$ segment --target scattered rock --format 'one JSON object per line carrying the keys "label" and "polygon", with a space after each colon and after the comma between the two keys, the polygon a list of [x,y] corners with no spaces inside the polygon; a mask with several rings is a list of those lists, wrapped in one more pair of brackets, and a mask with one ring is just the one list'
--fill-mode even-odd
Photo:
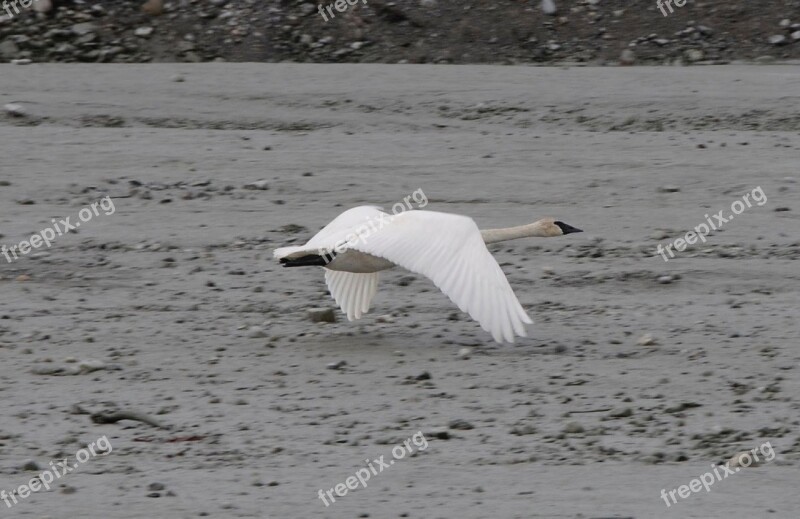
{"label": "scattered rock", "polygon": [[527,425],[517,426],[513,427],[510,431],[510,434],[518,436],[531,435],[536,433],[537,429],[533,426],[529,424],[525,424]]}
{"label": "scattered rock", "polygon": [[699,49],[688,49],[685,53],[686,59],[690,62],[696,62],[704,60],[705,55],[703,51]]}
{"label": "scattered rock", "polygon": [[312,322],[319,323],[334,323],[337,321],[335,313],[333,309],[329,308],[313,308],[308,310],[308,317]]}
{"label": "scattered rock", "polygon": [[475,427],[470,423],[465,420],[461,419],[454,419],[449,422],[449,428],[456,430],[470,430]]}
{"label": "scattered rock", "polygon": [[657,345],[658,343],[656,339],[650,334],[644,334],[638,339],[637,344],[640,346],[646,346]]}
{"label": "scattered rock", "polygon": [[252,326],[248,329],[247,336],[250,338],[263,338],[268,336],[265,331],[262,327],[258,326]]}
{"label": "scattered rock", "polygon": [[253,190],[267,190],[269,189],[267,180],[260,180],[244,185],[244,189]]}
{"label": "scattered rock", "polygon": [[696,408],[701,406],[701,404],[693,402],[684,402],[674,406],[666,408],[665,411],[667,413],[673,414],[681,412],[689,409]]}
{"label": "scattered rock", "polygon": [[[756,467],[761,465],[761,455],[757,462],[751,451],[742,451],[737,453],[728,460],[728,464],[731,469],[739,468]],[[757,450],[756,452],[760,454]]]}
{"label": "scattered rock", "polygon": [[621,54],[619,60],[619,64],[623,66],[631,66],[635,64],[636,60],[636,56],[633,50],[629,49],[624,49]]}
{"label": "scattered rock", "polygon": [[14,117],[22,118],[27,116],[28,114],[27,110],[22,105],[15,103],[9,103],[4,106],[4,110],[9,116]]}
{"label": "scattered rock", "polygon": [[788,41],[785,35],[773,35],[768,38],[768,40],[771,45],[780,46],[784,45],[789,42]]}
{"label": "scattered rock", "polygon": [[134,34],[138,37],[146,38],[150,37],[153,33],[155,28],[151,27],[140,27],[136,29],[135,28]]}
{"label": "scattered rock", "polygon": [[153,16],[158,16],[162,14],[164,9],[163,0],[149,0],[140,7],[143,13]]}
{"label": "scattered rock", "polygon": [[633,410],[629,407],[624,407],[626,408],[621,408],[613,410],[608,414],[609,417],[614,418],[622,418],[629,417],[633,415]]}
{"label": "scattered rock", "polygon": [[37,471],[42,470],[40,466],[36,461],[32,460],[28,460],[23,463],[23,464],[21,468],[22,470],[29,471]]}

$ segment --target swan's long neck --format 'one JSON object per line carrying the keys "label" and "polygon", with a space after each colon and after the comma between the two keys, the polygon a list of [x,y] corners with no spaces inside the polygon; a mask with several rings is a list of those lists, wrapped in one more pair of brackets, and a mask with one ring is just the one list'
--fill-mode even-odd
{"label": "swan's long neck", "polygon": [[536,222],[531,224],[507,228],[481,230],[481,234],[486,244],[494,243],[530,237],[546,237],[550,235],[543,233],[541,225]]}

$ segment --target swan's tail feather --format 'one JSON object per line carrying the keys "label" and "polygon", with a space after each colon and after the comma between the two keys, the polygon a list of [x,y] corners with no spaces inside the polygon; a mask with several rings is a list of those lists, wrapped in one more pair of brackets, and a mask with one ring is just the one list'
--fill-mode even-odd
{"label": "swan's tail feather", "polygon": [[311,254],[294,259],[288,258],[281,258],[280,263],[285,267],[319,266],[325,266],[330,262],[330,258],[318,255]]}

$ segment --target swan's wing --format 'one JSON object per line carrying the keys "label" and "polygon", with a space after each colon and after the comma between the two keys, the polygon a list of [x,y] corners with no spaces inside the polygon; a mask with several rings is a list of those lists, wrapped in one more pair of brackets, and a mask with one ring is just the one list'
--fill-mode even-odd
{"label": "swan's wing", "polygon": [[364,313],[368,312],[371,301],[377,291],[378,273],[352,273],[325,269],[325,279],[332,296],[346,314],[349,320],[360,319]]}
{"label": "swan's wing", "polygon": [[427,276],[463,311],[468,313],[498,342],[513,342],[515,335],[525,336],[524,324],[532,322],[519,303],[499,265],[486,247],[478,227],[472,219],[464,216],[428,211],[408,211],[391,217],[384,227],[347,246],[350,248],[384,258],[411,271]]}
{"label": "swan's wing", "polygon": [[389,215],[376,206],[359,206],[343,212],[323,228],[304,245],[284,247],[275,249],[274,255],[276,259],[297,257],[312,254],[317,254],[321,255],[329,253],[352,238],[354,232],[366,225],[368,229],[375,228],[383,222]]}

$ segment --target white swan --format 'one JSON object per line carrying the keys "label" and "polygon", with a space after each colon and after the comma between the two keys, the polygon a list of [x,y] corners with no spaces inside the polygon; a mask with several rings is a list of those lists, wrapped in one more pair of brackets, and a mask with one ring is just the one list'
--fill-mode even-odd
{"label": "white swan", "polygon": [[582,231],[561,222],[546,218],[527,225],[502,229],[480,230],[471,218],[459,215],[421,210],[414,210],[391,215],[374,206],[360,206],[344,212],[322,229],[304,245],[279,248],[273,254],[285,267],[304,266],[323,266],[328,287],[333,297],[350,320],[358,319],[369,310],[370,303],[377,289],[378,272],[397,265],[430,278],[461,310],[467,313],[498,341],[514,342],[515,335],[525,336],[524,324],[533,323],[521,306],[501,269],[484,244],[529,237],[553,237]]}

